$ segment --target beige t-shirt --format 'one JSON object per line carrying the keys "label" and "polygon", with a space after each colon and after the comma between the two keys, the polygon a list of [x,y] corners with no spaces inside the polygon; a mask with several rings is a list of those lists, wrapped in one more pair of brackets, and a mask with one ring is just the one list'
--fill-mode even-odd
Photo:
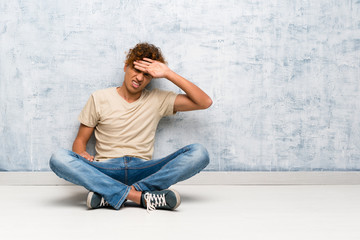
{"label": "beige t-shirt", "polygon": [[92,94],[79,116],[79,121],[83,124],[89,127],[95,127],[96,149],[95,160],[99,161],[126,156],[132,156],[148,160],[152,159],[156,129],[159,121],[162,117],[174,114],[174,104],[177,93],[155,89],[150,91],[145,89],[137,101],[129,103],[119,95],[115,87],[96,91]]}

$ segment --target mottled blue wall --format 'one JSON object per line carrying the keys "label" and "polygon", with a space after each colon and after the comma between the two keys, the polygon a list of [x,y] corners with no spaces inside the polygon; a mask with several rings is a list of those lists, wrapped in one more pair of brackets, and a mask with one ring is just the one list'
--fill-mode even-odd
{"label": "mottled blue wall", "polygon": [[[45,0],[20,1],[0,1],[0,170],[49,170],[48,161],[52,152],[59,147],[70,148],[78,127],[77,116],[91,93],[97,89],[120,85],[123,77],[123,63],[126,51],[140,41],[149,41],[161,47],[172,69],[199,85],[214,99],[214,105],[206,111],[183,113],[163,120],[159,126],[156,144],[155,157],[163,156],[191,142],[200,142],[207,146],[211,155],[211,162],[207,169],[215,171],[254,170],[276,171],[321,170],[360,170],[360,0],[343,0],[244,1],[202,0],[153,1]],[[152,87],[159,87],[179,92],[175,86],[163,79],[152,82]]]}

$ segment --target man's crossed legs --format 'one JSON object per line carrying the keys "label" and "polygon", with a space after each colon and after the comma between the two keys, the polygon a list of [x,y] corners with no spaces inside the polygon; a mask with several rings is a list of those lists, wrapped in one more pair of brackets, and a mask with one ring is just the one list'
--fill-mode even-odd
{"label": "man's crossed legs", "polygon": [[83,186],[90,191],[88,198],[88,207],[95,208],[91,204],[92,199],[98,199],[96,206],[108,204],[116,209],[120,209],[126,199],[131,200],[149,209],[157,208],[174,209],[180,204],[180,196],[173,190],[165,190],[175,183],[188,179],[198,173],[208,165],[209,161],[209,156],[207,151],[201,144],[191,144],[162,159],[148,161],[139,158],[126,156],[124,157],[111,159],[100,162],[95,161],[91,162],[71,151],[65,150],[60,150],[52,155],[50,162],[51,169],[60,177],[77,185]]}

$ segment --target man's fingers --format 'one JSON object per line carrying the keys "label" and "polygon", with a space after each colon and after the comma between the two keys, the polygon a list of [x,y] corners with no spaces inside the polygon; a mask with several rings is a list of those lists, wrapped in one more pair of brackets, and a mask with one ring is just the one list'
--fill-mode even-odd
{"label": "man's fingers", "polygon": [[144,60],[151,63],[155,61],[149,58],[143,58]]}
{"label": "man's fingers", "polygon": [[134,64],[135,65],[145,68],[149,67],[149,65],[150,67],[152,63],[151,63],[144,61],[138,60],[140,61],[135,61]]}
{"label": "man's fingers", "polygon": [[143,67],[136,65],[134,65],[134,69],[135,68],[143,72],[145,72],[146,69]]}
{"label": "man's fingers", "polygon": [[138,61],[136,61],[135,60],[134,65],[137,66],[145,68],[149,66],[150,64],[149,63],[145,64],[147,63],[143,61],[142,62]]}
{"label": "man's fingers", "polygon": [[92,156],[88,153],[86,152],[84,152],[79,155],[90,161],[93,161],[94,157],[95,156]]}

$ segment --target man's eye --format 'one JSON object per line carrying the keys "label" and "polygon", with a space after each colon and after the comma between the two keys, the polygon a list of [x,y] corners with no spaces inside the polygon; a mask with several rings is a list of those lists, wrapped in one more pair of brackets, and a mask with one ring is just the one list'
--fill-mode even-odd
{"label": "man's eye", "polygon": [[148,78],[149,76],[150,78],[150,74],[147,73],[143,75]]}

